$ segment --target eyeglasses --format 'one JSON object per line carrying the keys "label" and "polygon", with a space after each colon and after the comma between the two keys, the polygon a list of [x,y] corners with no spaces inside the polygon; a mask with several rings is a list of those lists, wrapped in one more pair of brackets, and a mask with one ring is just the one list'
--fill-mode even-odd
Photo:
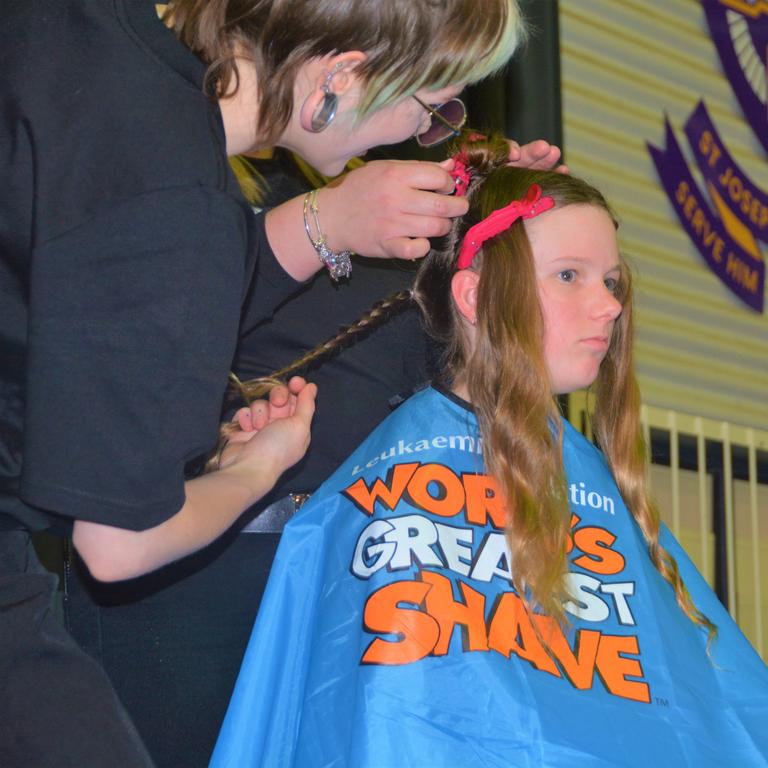
{"label": "eyeglasses", "polygon": [[426,148],[435,146],[453,137],[458,136],[467,119],[467,110],[465,104],[458,98],[454,98],[438,106],[432,106],[425,103],[414,95],[413,97],[423,108],[429,112],[431,119],[429,127],[424,131],[415,136],[417,143],[422,147]]}

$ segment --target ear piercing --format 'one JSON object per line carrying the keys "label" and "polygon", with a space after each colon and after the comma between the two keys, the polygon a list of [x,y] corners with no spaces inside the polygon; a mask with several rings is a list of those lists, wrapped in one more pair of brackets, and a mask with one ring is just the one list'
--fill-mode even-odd
{"label": "ear piercing", "polygon": [[311,123],[311,131],[315,133],[321,132],[329,126],[335,117],[338,105],[338,96],[331,89],[331,82],[336,73],[343,67],[343,62],[337,62],[331,70],[327,73],[325,81],[321,88],[323,92],[323,101],[312,116]]}

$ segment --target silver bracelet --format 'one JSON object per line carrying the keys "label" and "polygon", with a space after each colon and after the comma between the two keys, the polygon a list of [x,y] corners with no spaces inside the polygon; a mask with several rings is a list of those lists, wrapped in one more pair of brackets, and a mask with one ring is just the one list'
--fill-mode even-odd
{"label": "silver bracelet", "polygon": [[[304,227],[310,242],[314,248],[320,260],[327,268],[332,279],[337,281],[342,278],[350,277],[352,267],[350,257],[354,255],[352,251],[346,250],[335,252],[328,248],[325,236],[321,230],[318,214],[318,207],[317,202],[318,190],[312,190],[305,195],[303,203],[303,213]],[[313,237],[310,224],[310,213],[317,235]]]}

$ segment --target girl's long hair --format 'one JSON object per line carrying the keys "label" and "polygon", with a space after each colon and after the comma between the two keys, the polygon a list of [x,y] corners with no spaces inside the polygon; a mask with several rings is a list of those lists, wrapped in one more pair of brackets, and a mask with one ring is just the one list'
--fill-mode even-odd
{"label": "girl's long hair", "polygon": [[[412,297],[421,308],[426,329],[444,348],[442,368],[444,380],[465,382],[479,422],[487,471],[496,481],[507,503],[507,538],[511,552],[514,583],[530,610],[540,609],[565,624],[564,602],[571,600],[566,585],[571,516],[562,457],[562,417],[553,395],[543,351],[544,325],[531,246],[522,220],[483,244],[471,267],[479,272],[475,345],[470,346],[450,292],[461,240],[470,227],[513,200],[522,198],[534,182],[555,200],[556,209],[571,205],[591,205],[604,211],[616,223],[616,217],[600,192],[579,178],[556,173],[513,168],[507,165],[508,143],[501,137],[463,145],[471,175],[468,214],[454,222],[451,231],[421,264],[412,293],[402,291],[379,302],[358,321],[270,377],[235,383],[235,389],[246,402],[264,395],[275,381],[307,370],[411,305]],[[610,346],[593,387],[595,395],[594,431],[626,505],[642,530],[653,564],[673,588],[678,604],[690,619],[707,630],[711,641],[717,629],[695,606],[681,579],[675,560],[659,542],[660,516],[647,491],[645,479],[645,448],[639,417],[640,399],[634,373],[632,280],[629,268],[623,261],[616,293],[623,309],[614,326]]]}
{"label": "girl's long hair", "polygon": [[[554,198],[556,209],[571,205],[591,205],[604,211],[616,223],[616,217],[600,192],[582,180],[559,173],[512,168],[507,165],[508,144],[500,138],[463,145],[471,176],[468,214],[455,222],[441,249],[429,253],[417,276],[413,294],[422,309],[428,331],[445,345],[443,370],[448,380],[465,382],[479,422],[486,466],[504,495],[508,510],[507,536],[515,585],[531,610],[538,608],[564,623],[564,602],[572,599],[566,584],[571,515],[562,456],[562,416],[553,396],[543,349],[544,327],[532,251],[522,219],[484,244],[471,266],[479,272],[474,346],[469,345],[450,291],[461,239],[470,227],[513,200],[523,198],[533,182],[541,186],[542,194]],[[659,543],[660,517],[648,495],[645,482],[645,450],[639,418],[640,399],[634,374],[633,351],[632,283],[629,269],[623,261],[616,295],[624,309],[615,324],[609,350],[595,382],[595,432],[623,498],[645,537],[653,563],[673,588],[683,612],[713,635],[714,626],[697,610],[681,580],[674,560]]]}

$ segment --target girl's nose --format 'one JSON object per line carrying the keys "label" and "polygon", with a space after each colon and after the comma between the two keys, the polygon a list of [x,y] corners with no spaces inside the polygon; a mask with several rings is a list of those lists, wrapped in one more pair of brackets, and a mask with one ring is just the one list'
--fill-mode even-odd
{"label": "girl's nose", "polygon": [[601,285],[598,306],[598,312],[599,316],[605,316],[612,320],[617,319],[621,313],[623,308],[621,303],[612,292],[605,285]]}

